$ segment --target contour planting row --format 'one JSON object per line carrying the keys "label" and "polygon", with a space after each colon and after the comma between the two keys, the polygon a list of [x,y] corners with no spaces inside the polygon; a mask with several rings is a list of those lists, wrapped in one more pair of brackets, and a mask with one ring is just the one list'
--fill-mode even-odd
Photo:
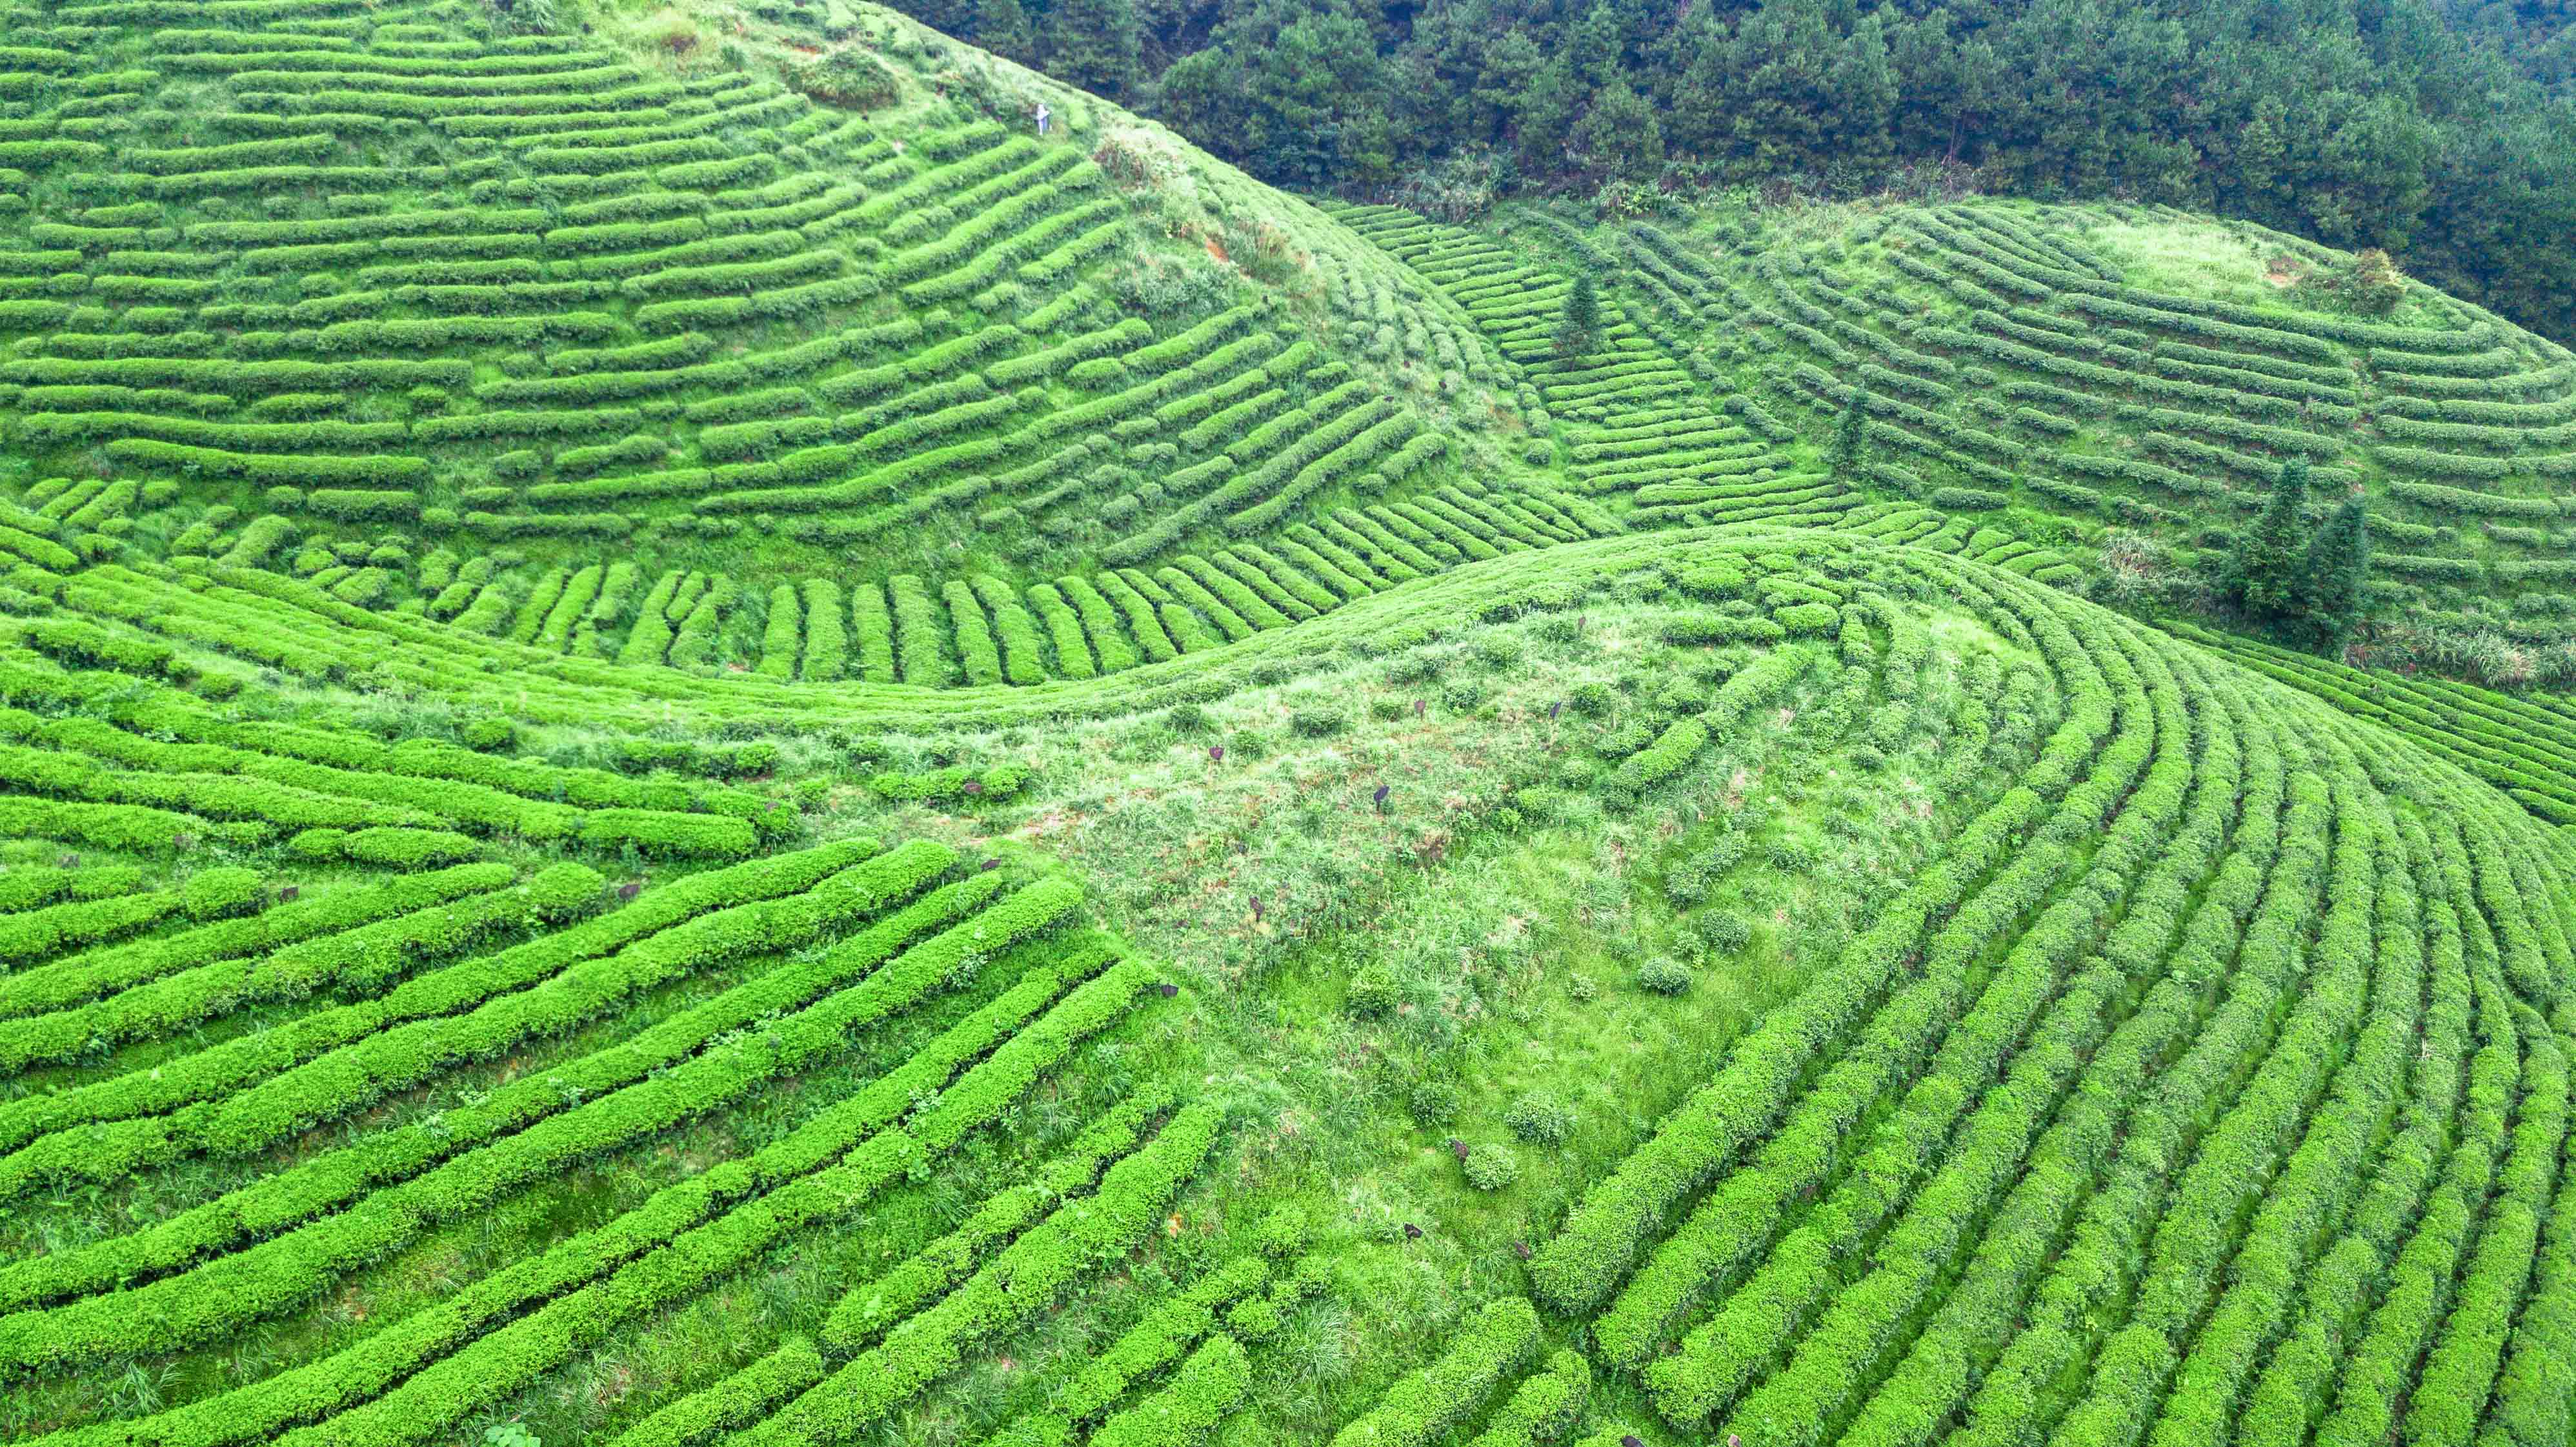
{"label": "contour planting row", "polygon": [[[2551,1346],[2568,1284],[2532,1259],[2562,1181],[2546,1141],[2565,1142],[2567,1073],[2542,1012],[2558,1010],[2563,878],[2532,827],[2480,786],[2323,712],[2294,733],[2271,725],[2292,695],[2095,611],[2054,609],[2000,575],[1926,568],[1948,594],[2016,619],[2059,673],[2069,712],[2039,759],[1829,968],[1736,1044],[1720,1074],[1581,1201],[1531,1266],[1544,1301],[1592,1320],[1592,1336],[1677,1426],[1770,1441],[1922,1442],[1953,1419],[1976,1441],[2219,1441],[2257,1391],[2309,1421],[2384,1422],[2415,1372],[2415,1428],[2460,1442],[2500,1422],[2566,1421],[2567,1360]],[[2454,1148],[2484,1160],[2508,1118],[2526,1165],[2513,1190],[2437,1218],[2436,1163]],[[2520,1019],[2503,1034],[2531,1041],[2521,1091],[2468,1059],[2470,1001],[2487,996]],[[2454,1272],[2450,1308],[2401,1294],[2410,1238]],[[2365,1322],[2415,1344],[2388,1378]]]}
{"label": "contour planting row", "polygon": [[1276,528],[1267,542],[1174,557],[1168,564],[1069,575],[1019,591],[993,575],[971,575],[934,586],[916,574],[899,574],[881,583],[819,579],[774,584],[760,597],[728,575],[674,569],[652,578],[624,560],[554,568],[529,582],[468,562],[426,611],[463,629],[554,653],[640,665],[704,667],[741,655],[758,675],[783,680],[1025,685],[1098,676],[1285,626],[1458,563],[1614,533],[1619,525],[1580,499],[1500,492],[1464,478],[1401,500],[1338,510]]}
{"label": "contour planting row", "polygon": [[2506,694],[2463,682],[2364,669],[2202,629],[2178,625],[2173,631],[2200,644],[2225,651],[2242,666],[2326,700],[2341,711],[2405,735],[2429,752],[2504,791],[2541,818],[2555,824],[2576,823],[2576,711],[2552,694]]}
{"label": "contour planting row", "polygon": [[[1573,266],[1607,286],[1641,290],[1642,305],[1606,295],[1599,329],[1566,350],[1561,315],[1567,282],[1528,264],[1528,250],[1389,208],[1355,208],[1345,213],[1354,226],[1454,295],[1530,368],[1521,401],[1531,426],[1544,426],[1553,413],[1571,417],[1571,472],[1585,493],[1628,495],[1630,525],[1704,527],[1759,521],[1817,526],[1856,525],[1865,500],[1840,476],[1819,472],[1782,447],[1798,435],[1746,395],[1731,392],[1725,374],[1701,348],[1713,327],[1721,337],[1738,330],[1739,295],[1688,245],[1651,227],[1632,227],[1616,256],[1552,213],[1534,209],[1513,219],[1571,254]],[[1952,513],[1975,513],[2007,506],[2022,454],[2015,444],[1893,396],[1870,396],[1869,408],[1890,418],[1869,423],[1872,438],[1923,452],[1974,486],[1937,488],[1891,463],[1871,463],[1868,475]],[[1956,365],[1823,310],[1783,286],[1779,296],[1816,326],[1753,308],[1750,319],[1785,327],[1856,373],[1861,385],[1940,400],[1956,395],[1953,383],[1911,375],[1909,367],[1956,381]],[[2047,549],[2020,547],[2014,567],[2058,581],[2078,577],[2080,569]],[[1797,374],[1806,395],[1840,407],[1855,391],[1811,367]],[[1864,343],[1865,359],[1818,328]]]}
{"label": "contour planting row", "polygon": [[[288,672],[324,678],[349,674],[378,678],[474,709],[505,678],[516,716],[536,722],[626,720],[645,732],[670,708],[684,706],[711,724],[730,721],[750,726],[750,736],[810,722],[817,727],[925,728],[952,720],[1130,713],[1199,697],[1268,666],[1298,667],[1349,640],[1379,638],[1430,619],[1572,607],[1620,558],[1649,563],[1709,546],[1705,538],[1635,534],[1508,552],[1462,559],[1404,589],[1371,594],[1304,623],[1254,632],[1247,639],[1088,680],[1057,680],[1027,688],[882,691],[862,683],[784,686],[753,673],[686,674],[541,653],[396,614],[362,609],[261,569],[214,569],[201,586],[188,587],[161,570],[109,565],[82,574],[85,595],[146,636],[178,640]],[[1727,547],[1797,557],[1872,549],[1866,540],[1752,527],[1730,536]],[[1352,533],[1388,545],[1405,541],[1392,524],[1406,514],[1389,505],[1383,527],[1376,509],[1346,514]]]}
{"label": "contour planting row", "polygon": [[[962,961],[986,959],[984,1002],[886,1073],[751,1157],[685,1177],[635,1208],[322,1359],[166,1413],[54,1438],[183,1441],[319,1440],[417,1443],[565,1360],[574,1343],[612,1323],[686,1297],[919,1170],[998,1113],[1143,994],[1146,976],[1102,938],[1058,932],[1075,892],[1052,882],[997,892],[998,877],[976,873],[925,893],[946,852],[913,846],[855,863],[815,888],[873,877],[878,917],[791,966],[762,971],[636,1037],[489,1096],[463,1122],[450,1110],[433,1137],[403,1128],[362,1137],[341,1166],[319,1157],[250,1188],[263,1202],[230,1199],[116,1243],[130,1259],[12,1294],[57,1300],[5,1316],[20,1361],[72,1361],[113,1347],[103,1334],[84,1347],[85,1322],[160,1303],[151,1350],[223,1335],[287,1306],[433,1222],[475,1208],[508,1183],[638,1141],[832,1058],[859,1032],[957,984]],[[599,988],[577,972],[656,968],[640,948],[693,964],[704,952],[671,931],[738,939],[804,895],[687,918],[587,965],[566,962],[558,995],[567,1005]],[[1102,1160],[1134,1145],[1107,1123],[1085,1142]],[[1157,1108],[1150,1092],[1123,1121],[1130,1132]],[[259,1240],[226,1240],[249,1221],[269,1222]],[[1187,1111],[1156,1139],[1188,1140]],[[1113,1165],[1100,1187],[1106,1200],[1128,1173]],[[793,947],[775,935],[752,949]]]}
{"label": "contour planting row", "polygon": [[290,834],[304,853],[323,850],[401,864],[476,851],[469,835],[495,835],[668,857],[739,856],[796,826],[792,811],[730,789],[501,758],[421,738],[397,744],[347,732],[226,720],[180,689],[137,684],[131,673],[63,666],[32,652],[0,653],[0,696],[13,704],[0,719],[11,831],[153,852],[181,850],[215,839],[250,845]]}
{"label": "contour planting row", "polygon": [[[252,1036],[178,1055],[153,1066],[14,1103],[0,1137],[10,1144],[0,1179],[14,1183],[62,1177],[107,1178],[196,1151],[240,1155],[352,1111],[450,1067],[590,1020],[642,992],[765,949],[828,938],[884,899],[915,888],[955,863],[952,855],[920,840],[871,863],[872,842],[859,839],[690,877],[605,916],[453,964],[420,969],[377,996],[319,1008]],[[566,865],[540,903],[539,919],[561,920],[598,901],[598,877]],[[938,908],[957,909],[989,890],[971,886],[940,895]]]}
{"label": "contour planting row", "polygon": [[[223,499],[186,529],[177,550],[252,565],[302,532],[294,570],[357,607],[403,603],[410,541],[348,557],[344,529],[402,522],[488,549],[506,541],[772,531],[827,545],[890,539],[937,518],[1111,529],[1132,565],[1210,532],[1272,541],[1326,491],[1382,492],[1442,455],[1449,440],[1309,343],[1286,346],[1236,309],[1156,335],[1078,279],[1131,240],[1127,209],[1079,146],[987,120],[883,128],[743,72],[671,81],[606,49],[366,18],[326,36],[308,26],[144,29],[159,12],[135,11],[129,44],[102,27],[91,38],[139,61],[115,80],[142,110],[122,147],[30,141],[67,202],[32,218],[29,249],[0,265],[0,324],[22,338],[0,377],[21,441],[42,451],[99,452],[140,479],[179,474]],[[423,606],[470,626],[573,647],[598,600],[635,605],[604,569],[498,591],[453,560],[420,563]],[[164,483],[98,478],[47,484],[32,499],[90,554]],[[1309,209],[1290,208],[1349,305],[1428,306],[1394,270]],[[1426,356],[1490,381],[1493,359],[1446,313],[1423,330]],[[175,113],[150,108],[167,85],[214,118],[215,144],[153,145]],[[76,91],[46,82],[26,136],[47,135]],[[218,213],[236,191],[265,196],[266,220]],[[797,341],[779,345],[771,321],[795,322]],[[243,488],[272,511],[245,519]]]}
{"label": "contour planting row", "polygon": [[[265,221],[194,215],[200,188],[162,186],[174,208],[88,204],[43,219],[29,286],[158,255],[174,288],[161,325],[121,340],[94,308],[30,311],[21,402],[48,443],[101,445],[131,464],[250,481],[318,543],[340,525],[408,520],[482,541],[625,535],[643,498],[679,497],[682,532],[778,528],[823,543],[887,536],[941,512],[1018,507],[1017,486],[1066,519],[1089,520],[1079,488],[1057,485],[1068,443],[1151,474],[1176,470],[1141,434],[1034,433],[1029,454],[992,467],[1034,396],[1062,381],[1110,395],[1051,418],[1051,429],[1142,422],[1232,374],[1169,364],[1139,322],[1100,318],[1101,297],[1074,278],[1129,237],[1082,151],[987,121],[882,129],[740,73],[674,82],[578,43],[534,51],[523,41],[351,18],[326,50],[304,24],[268,33],[185,28],[154,44],[185,58],[172,82],[218,90],[221,124],[251,133],[241,144],[137,149],[157,183],[201,167],[257,185],[330,175],[328,207],[271,202]],[[1274,532],[1324,486],[1378,487],[1439,454],[1441,440],[1383,414],[1364,451],[1252,474],[1210,500],[1210,518],[1238,537]],[[1306,207],[1282,204],[1344,306],[1440,312],[1395,269]],[[1450,312],[1406,321],[1423,357],[1490,383],[1493,360]],[[403,560],[297,566],[360,607],[399,601]],[[933,403],[911,380],[952,356],[977,370]],[[108,188],[75,163],[60,174],[81,200],[104,202]],[[395,403],[362,423],[331,416],[370,390]],[[804,324],[798,344],[778,348],[755,328],[775,318]],[[437,155],[434,166],[360,166],[406,148]],[[523,628],[486,596],[476,626]],[[778,469],[735,461],[751,448],[796,460]],[[163,71],[120,73],[147,102]],[[223,545],[230,518],[210,524],[195,546]],[[488,348],[502,376],[453,355]],[[870,464],[925,449],[896,475]],[[871,396],[900,365],[900,396]]]}
{"label": "contour planting row", "polygon": [[[577,954],[581,940],[552,956],[524,947],[404,981],[414,1010],[422,994],[490,987],[492,975],[555,968],[533,988],[487,1000],[478,1012],[401,1031],[360,1033],[327,1006],[296,1023],[307,1044],[335,1024],[348,1041],[299,1064],[292,1055],[228,1093],[207,1075],[244,1062],[220,1051],[191,1058],[175,1085],[212,1098],[206,1104],[89,1131],[137,1166],[198,1150],[252,1150],[459,1061],[480,1058],[474,1043],[523,1041],[545,1027],[574,1023],[652,985],[745,957],[814,944],[919,890],[952,860],[938,849],[907,850],[830,875],[802,893],[714,913],[590,963]],[[568,1110],[602,1122],[588,1131],[589,1149],[604,1149],[651,1127],[651,1109],[687,1098],[645,1088],[621,1106],[582,1102],[530,1081],[468,1114],[458,1134],[436,1127],[375,1135],[144,1230],[27,1264],[9,1295],[24,1302],[93,1291],[183,1267],[247,1242],[243,1233],[319,1215],[428,1171],[432,1182],[412,1188],[435,1212],[453,1211],[459,1200],[576,1143],[574,1125],[557,1123],[511,1145],[512,1136]],[[769,1009],[801,1007],[881,964],[909,939],[990,901],[992,881],[968,880],[925,895],[843,947],[838,963],[783,973],[774,984],[738,988],[652,1034],[567,1068],[561,1079],[582,1091],[630,1088]],[[897,970],[835,1006],[845,1009],[887,996],[854,1024],[908,1007],[926,986]],[[71,1108],[110,1109],[169,1081],[108,1080],[81,1093]],[[1070,907],[1064,890],[1035,894],[998,919],[1050,921]],[[731,1079],[711,1101],[755,1087],[761,1076],[701,1060],[695,1069]],[[22,1180],[54,1164],[41,1149],[13,1153]],[[315,1092],[315,1083],[337,1078],[354,1092],[350,1101]],[[395,1239],[432,1218],[378,1224]],[[486,1140],[506,1143],[497,1155],[471,1155]]]}
{"label": "contour planting row", "polygon": [[[2564,563],[2554,534],[2513,524],[2556,520],[2547,479],[2562,469],[2570,364],[2553,348],[2454,302],[2424,301],[2440,325],[2388,325],[2291,307],[2261,308],[2136,288],[2078,235],[2098,217],[1992,205],[1917,207],[1865,221],[1826,248],[1769,249],[1748,264],[1722,254],[1733,234],[1721,223],[1717,241],[1634,225],[1609,249],[1578,237],[1655,322],[1719,359],[1787,353],[1763,368],[1771,388],[1820,435],[1839,427],[1831,414],[1862,405],[1869,481],[1952,513],[2034,505],[2152,530],[2190,548],[2211,522],[2228,527],[2257,507],[2286,455],[2310,456],[2331,486],[2373,495],[2382,603],[2448,608],[2460,589],[2551,587]],[[2469,525],[2491,518],[2484,530],[2505,555],[2485,564],[2470,559]]]}

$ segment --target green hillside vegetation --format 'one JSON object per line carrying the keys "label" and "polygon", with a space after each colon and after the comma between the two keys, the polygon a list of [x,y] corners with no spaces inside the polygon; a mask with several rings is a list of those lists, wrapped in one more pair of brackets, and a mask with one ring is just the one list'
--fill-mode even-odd
{"label": "green hillside vegetation", "polygon": [[[109,102],[67,92],[14,145],[23,247],[9,264],[0,403],[27,509],[64,522],[88,557],[129,542],[163,556],[278,568],[359,607],[390,609],[579,656],[913,682],[1076,675],[1300,612],[1336,572],[1285,526],[1371,531],[1359,508],[1434,494],[1516,417],[1493,403],[1497,359],[1396,266],[1311,211],[1045,82],[992,67],[946,102],[905,61],[949,84],[946,45],[879,16],[885,50],[848,42],[822,59],[774,42],[784,79],[768,78],[739,44],[649,21],[629,40],[658,48],[663,64],[553,35],[509,36],[460,58],[440,27],[274,36],[138,27],[92,49]],[[1169,607],[1201,586],[1238,605],[1170,630],[1113,610]],[[835,59],[869,67],[890,94],[853,113],[800,95],[840,96]],[[1589,535],[1612,525],[1533,495],[1550,534]],[[1127,589],[1057,581],[1098,561],[1139,571]],[[1063,120],[1040,139],[1021,120],[1036,98],[1052,98]],[[146,104],[176,86],[185,110]]]}
{"label": "green hillside vegetation", "polygon": [[2560,1447],[2576,1435],[2576,1192],[2567,1047],[2576,1025],[2576,705],[2505,681],[2483,638],[2549,677],[2552,537],[2556,475],[2560,351],[2416,286],[2357,316],[2346,259],[2161,210],[1861,207],[1604,227],[1527,209],[1470,228],[1275,193],[1115,107],[863,5],[560,10],[527,0],[73,0],[0,14],[0,1440],[49,1447],[770,1447],[903,1441],[1026,1447],[1962,1444]]}
{"label": "green hillside vegetation", "polygon": [[[1571,359],[1545,356],[1531,322],[1583,277],[1628,321],[1582,356],[1570,454],[1583,492],[1628,494],[1638,517],[1723,520],[1755,490],[1745,479],[1821,455],[1836,480],[1981,521],[2090,574],[2080,587],[2117,604],[2203,611],[2246,601],[2239,554],[2289,464],[2307,467],[2307,504],[2280,544],[2301,559],[2345,497],[2363,501],[2370,558],[2360,608],[2398,659],[2512,684],[2570,678],[2567,620],[2576,614],[2562,505],[2576,461],[2576,356],[2474,308],[2280,234],[2140,206],[2044,207],[1983,203],[1805,208],[1791,213],[1584,226],[1547,211],[1518,210],[1487,230],[1444,228],[1387,207],[1342,215],[1457,297],[1516,360],[1561,372]],[[1770,459],[1679,448],[1639,463],[1637,410],[1698,392],[1745,420],[1823,444]],[[2249,618],[2300,635],[2311,620],[2288,576]],[[1591,382],[1615,375],[1633,383],[1614,393]]]}

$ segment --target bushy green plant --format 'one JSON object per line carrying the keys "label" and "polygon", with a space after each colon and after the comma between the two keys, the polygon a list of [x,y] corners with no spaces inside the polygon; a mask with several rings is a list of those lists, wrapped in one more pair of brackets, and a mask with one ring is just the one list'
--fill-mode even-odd
{"label": "bushy green plant", "polygon": [[598,871],[580,863],[566,862],[542,870],[528,882],[528,893],[531,906],[542,919],[558,923],[580,917],[595,908],[603,897],[607,881]]}
{"label": "bushy green plant", "polygon": [[1415,1084],[1408,1093],[1408,1110],[1418,1124],[1426,1128],[1444,1127],[1455,1121],[1463,1111],[1463,1095],[1456,1083],[1443,1079],[1427,1079]]}
{"label": "bushy green plant", "polygon": [[1692,926],[1702,943],[1715,953],[1728,956],[1741,950],[1751,941],[1751,926],[1741,914],[1723,910],[1707,910],[1694,917]]}
{"label": "bushy green plant", "polygon": [[1439,677],[1449,660],[1444,652],[1428,649],[1415,649],[1392,660],[1386,665],[1383,676],[1388,683],[1401,686],[1426,682]]}
{"label": "bushy green plant", "polygon": [[1648,961],[1638,968],[1637,981],[1640,987],[1653,993],[1676,996],[1688,992],[1693,983],[1693,975],[1689,967],[1667,957],[1659,957]]}
{"label": "bushy green plant", "polygon": [[1544,641],[1554,644],[1572,644],[1583,636],[1584,624],[1579,614],[1555,613],[1540,619],[1533,626],[1534,634]]}
{"label": "bushy green plant", "polygon": [[1520,1163],[1516,1153],[1508,1146],[1498,1143],[1487,1143],[1473,1147],[1461,1164],[1462,1174],[1469,1185],[1478,1191],[1491,1192],[1509,1187],[1519,1179]]}
{"label": "bushy green plant", "polygon": [[1289,718],[1290,731],[1300,737],[1316,739],[1334,737],[1347,731],[1350,725],[1348,715],[1328,705],[1312,704],[1292,709]]}
{"label": "bushy green plant", "polygon": [[1362,967],[1352,974],[1346,992],[1345,1008],[1354,1016],[1363,1019],[1382,1019],[1392,1015],[1401,1002],[1400,989],[1391,971],[1382,965],[1373,963]]}
{"label": "bushy green plant", "polygon": [[1572,1109],[1558,1096],[1548,1091],[1529,1091],[1517,1098],[1507,1111],[1505,1117],[1506,1126],[1522,1141],[1530,1144],[1553,1145],[1561,1142],[1571,1133],[1574,1121]]}
{"label": "bushy green plant", "polygon": [[895,79],[882,62],[856,46],[842,46],[787,67],[784,75],[792,86],[830,105],[867,111],[891,102],[898,95]]}
{"label": "bushy green plant", "polygon": [[219,919],[246,912],[256,907],[262,892],[260,877],[254,870],[237,867],[218,867],[199,871],[190,877],[182,887],[182,909],[191,918],[201,920]]}
{"label": "bushy green plant", "polygon": [[1253,1230],[1254,1244],[1262,1254],[1275,1260],[1284,1260],[1304,1250],[1317,1234],[1312,1212],[1299,1203],[1289,1202],[1273,1208]]}

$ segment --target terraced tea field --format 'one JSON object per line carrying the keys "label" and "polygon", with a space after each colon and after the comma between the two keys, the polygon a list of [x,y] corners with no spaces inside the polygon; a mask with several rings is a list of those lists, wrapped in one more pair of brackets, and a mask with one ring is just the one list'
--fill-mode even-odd
{"label": "terraced tea field", "polygon": [[[1767,230],[1760,218],[1681,233],[1649,220],[1583,229],[1548,211],[1523,211],[1497,234],[1439,227],[1387,206],[1342,215],[1454,295],[1508,354],[1559,382],[1550,403],[1605,430],[1574,433],[1573,471],[1590,493],[1627,492],[1645,517],[1717,522],[1766,515],[1786,500],[1831,507],[1834,477],[1801,476],[1797,460],[1764,444],[1835,434],[1839,415],[1858,407],[1868,451],[1845,479],[2016,535],[2021,570],[2063,582],[2096,557],[2094,588],[2122,601],[2183,599],[2221,569],[2227,534],[2257,513],[2286,459],[2311,464],[2311,524],[2345,494],[2366,498],[2375,543],[2368,599],[2375,616],[2405,621],[2410,652],[2429,666],[2526,682],[2573,610],[2562,482],[2576,462],[2576,356],[2472,306],[2422,289],[2389,321],[2280,305],[2278,292],[2338,267],[2337,256],[2291,236],[2144,207],[2083,208],[1972,203],[1859,210]],[[1575,273],[1597,277],[1615,318],[1578,368],[1552,354],[1552,326]]]}
{"label": "terraced tea field", "polygon": [[[2236,296],[2244,234],[2154,212],[1977,204],[1607,226],[1522,207],[1474,228],[1266,190],[1144,120],[861,4],[630,11],[338,0],[100,0],[6,9],[0,127],[0,1439],[49,1447],[415,1444],[1790,1444],[2566,1444],[2576,1421],[2576,1173],[2569,1170],[2576,703],[2368,662],[2441,636],[2529,648],[2554,602],[2562,352],[2420,287],[2391,319]],[[2368,503],[2376,623],[2346,659],[2291,650],[2152,586],[2223,556],[2287,454]],[[2172,273],[2174,234],[2219,260],[2198,284]],[[1600,304],[1590,335],[1561,342],[1578,285]]]}

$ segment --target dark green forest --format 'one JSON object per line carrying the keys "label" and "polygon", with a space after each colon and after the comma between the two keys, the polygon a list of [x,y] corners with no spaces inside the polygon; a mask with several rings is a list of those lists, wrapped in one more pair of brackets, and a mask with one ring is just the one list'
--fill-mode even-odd
{"label": "dark green forest", "polygon": [[1815,195],[1972,190],[2045,199],[2111,197],[2161,202],[2247,217],[2343,248],[2387,248],[2409,271],[2565,340],[2576,336],[2576,60],[2565,2],[2441,6],[2414,0],[1981,0],[1863,6],[1852,0],[1427,0],[904,0],[925,22],[1152,114],[1268,181],[1457,213],[1497,194],[1534,190],[1601,196],[1615,208],[1651,205],[1655,194],[1740,185]]}

